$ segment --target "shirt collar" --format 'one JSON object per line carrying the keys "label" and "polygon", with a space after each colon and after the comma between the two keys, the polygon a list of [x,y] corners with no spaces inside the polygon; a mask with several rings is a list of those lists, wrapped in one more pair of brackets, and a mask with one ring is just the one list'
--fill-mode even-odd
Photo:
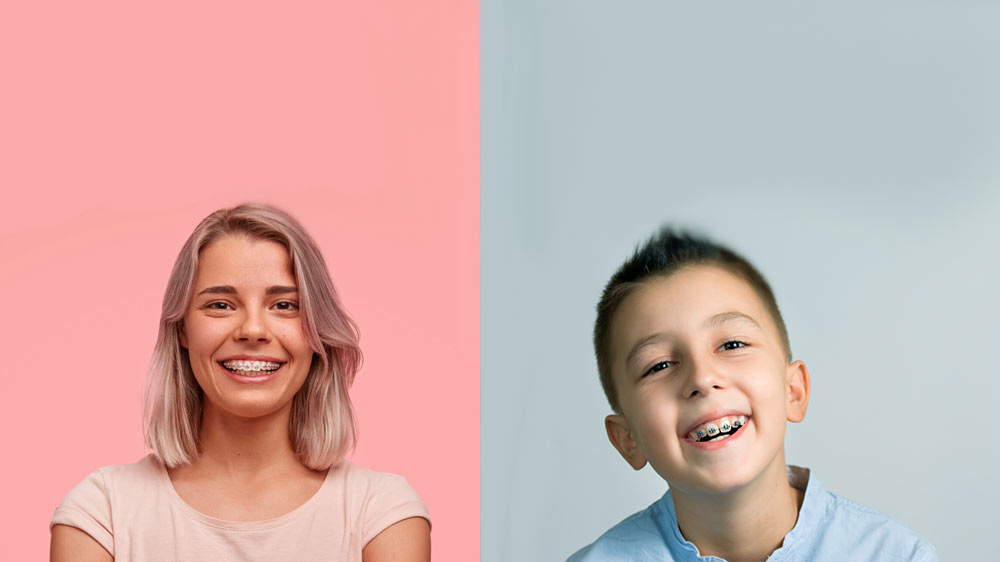
{"label": "shirt collar", "polygon": [[[811,536],[826,509],[826,491],[817,477],[813,476],[809,469],[791,465],[786,465],[789,483],[792,487],[806,492],[795,524],[783,540],[782,546],[773,552],[769,558],[769,562],[784,559],[795,551],[798,545]],[[656,503],[657,523],[674,560],[696,562],[719,561],[724,559],[712,556],[702,557],[694,544],[684,538],[679,530],[674,503],[669,490]]]}

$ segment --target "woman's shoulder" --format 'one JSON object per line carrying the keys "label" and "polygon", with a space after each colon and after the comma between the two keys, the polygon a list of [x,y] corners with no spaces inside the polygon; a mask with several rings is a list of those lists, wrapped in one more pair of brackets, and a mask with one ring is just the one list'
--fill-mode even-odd
{"label": "woman's shoulder", "polygon": [[133,463],[101,466],[87,475],[67,494],[67,500],[79,494],[92,495],[98,492],[107,496],[118,490],[131,488],[136,486],[145,487],[155,482],[159,479],[162,466],[152,453]]}
{"label": "woman's shoulder", "polygon": [[98,468],[87,475],[67,493],[57,508],[49,525],[50,529],[57,524],[69,525],[83,530],[93,537],[108,550],[113,553],[112,536],[112,515],[120,501],[141,496],[151,487],[156,485],[160,464],[151,454],[133,463],[117,465],[109,465]]}
{"label": "woman's shoulder", "polygon": [[406,480],[400,475],[388,472],[382,472],[358,465],[347,459],[342,459],[338,464],[330,469],[337,475],[353,482],[365,482],[376,483],[389,480],[402,479]]}
{"label": "woman's shoulder", "polygon": [[331,469],[330,479],[337,483],[351,496],[369,498],[384,496],[404,496],[419,500],[417,493],[405,478],[401,475],[387,472],[381,472],[355,464],[345,459]]}
{"label": "woman's shoulder", "polygon": [[100,467],[88,475],[81,484],[100,481],[109,493],[117,492],[124,493],[145,491],[148,487],[159,483],[163,469],[161,464],[151,452],[146,456],[132,463],[108,465]]}
{"label": "woman's shoulder", "polygon": [[404,477],[397,474],[377,471],[359,466],[346,459],[332,469],[331,479],[335,486],[341,490],[347,505],[353,506],[359,521],[363,523],[366,542],[393,523],[409,517],[422,517],[430,521],[427,508],[416,491]]}

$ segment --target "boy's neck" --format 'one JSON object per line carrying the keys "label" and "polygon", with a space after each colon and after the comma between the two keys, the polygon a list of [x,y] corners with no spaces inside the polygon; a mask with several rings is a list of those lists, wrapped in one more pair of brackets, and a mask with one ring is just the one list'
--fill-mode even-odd
{"label": "boy's neck", "polygon": [[701,556],[716,556],[731,562],[761,562],[782,545],[785,536],[795,525],[805,493],[792,487],[788,481],[783,455],[779,455],[776,462],[755,480],[740,489],[722,494],[708,494],[671,491],[679,528],[684,537],[697,546]]}

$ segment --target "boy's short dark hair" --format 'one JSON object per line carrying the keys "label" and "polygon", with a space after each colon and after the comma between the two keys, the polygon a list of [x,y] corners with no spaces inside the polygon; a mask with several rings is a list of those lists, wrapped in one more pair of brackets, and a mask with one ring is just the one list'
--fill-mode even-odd
{"label": "boy's short dark hair", "polygon": [[613,315],[626,296],[642,282],[653,276],[668,277],[685,267],[696,265],[713,265],[721,267],[740,277],[752,287],[769,311],[776,325],[783,344],[786,360],[790,361],[792,356],[786,327],[771,288],[765,279],[747,260],[728,248],[687,232],[675,232],[672,228],[664,226],[644,244],[636,249],[632,257],[625,261],[607,283],[597,307],[597,317],[594,330],[594,344],[600,378],[605,394],[614,412],[621,413],[612,377],[610,361],[610,326]]}

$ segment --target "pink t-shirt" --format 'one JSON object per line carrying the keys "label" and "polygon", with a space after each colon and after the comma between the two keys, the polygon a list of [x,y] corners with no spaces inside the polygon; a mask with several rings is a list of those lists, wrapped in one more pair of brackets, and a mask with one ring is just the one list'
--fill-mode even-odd
{"label": "pink t-shirt", "polygon": [[236,522],[214,518],[197,511],[182,500],[171,483],[165,467],[151,454],[134,464],[106,466],[95,471],[69,492],[56,511],[50,525],[64,524],[79,528],[89,534],[120,562],[215,560],[320,562],[325,561],[361,561],[362,550],[369,541],[393,523],[415,516],[429,519],[426,507],[403,477],[358,467],[346,460],[328,473],[320,489],[306,502],[287,514],[266,521]]}

